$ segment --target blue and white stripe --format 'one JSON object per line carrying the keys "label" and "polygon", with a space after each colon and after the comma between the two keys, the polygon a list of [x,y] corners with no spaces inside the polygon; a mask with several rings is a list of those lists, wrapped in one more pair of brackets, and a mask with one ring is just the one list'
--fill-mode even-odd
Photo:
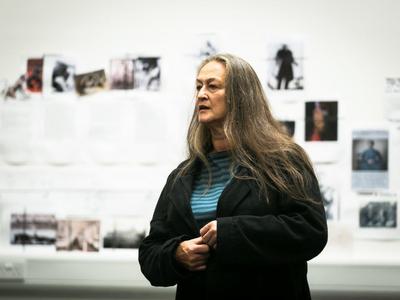
{"label": "blue and white stripe", "polygon": [[227,151],[211,153],[208,155],[211,171],[211,185],[208,186],[209,175],[208,170],[205,166],[203,166],[199,175],[195,178],[191,200],[191,205],[194,217],[200,227],[211,221],[216,219],[216,211],[219,197],[227,184],[228,184],[232,177],[230,173],[230,166],[232,161]]}

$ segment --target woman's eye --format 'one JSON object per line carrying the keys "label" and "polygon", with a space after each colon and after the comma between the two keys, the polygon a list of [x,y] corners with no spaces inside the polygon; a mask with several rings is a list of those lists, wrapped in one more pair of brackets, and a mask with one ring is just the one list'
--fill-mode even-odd
{"label": "woman's eye", "polygon": [[218,87],[215,85],[209,85],[209,89],[212,90],[214,90]]}
{"label": "woman's eye", "polygon": [[202,86],[197,85],[199,86],[196,86],[196,90],[199,91],[200,91],[201,87]]}

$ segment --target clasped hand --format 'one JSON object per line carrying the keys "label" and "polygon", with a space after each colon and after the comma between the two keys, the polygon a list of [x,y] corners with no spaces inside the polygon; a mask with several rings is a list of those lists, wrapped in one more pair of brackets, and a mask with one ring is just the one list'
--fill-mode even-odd
{"label": "clasped hand", "polygon": [[210,254],[210,247],[216,248],[217,234],[217,221],[213,220],[200,229],[200,237],[189,240],[184,241],[179,244],[175,253],[175,257],[177,261],[187,269],[191,271],[200,271],[206,269],[206,264]]}

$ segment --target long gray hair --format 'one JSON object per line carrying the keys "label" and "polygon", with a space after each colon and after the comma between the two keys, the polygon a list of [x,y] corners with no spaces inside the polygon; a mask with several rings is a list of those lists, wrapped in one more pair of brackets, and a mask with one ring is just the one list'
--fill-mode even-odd
{"label": "long gray hair", "polygon": [[[198,72],[209,62],[215,61],[224,65],[226,69],[225,86],[225,91],[227,106],[227,112],[223,127],[230,149],[234,165],[247,168],[250,175],[239,175],[233,173],[233,166],[231,170],[233,176],[240,179],[253,179],[259,187],[261,193],[268,200],[267,188],[270,187],[285,193],[290,197],[300,200],[313,200],[310,194],[310,187],[314,174],[312,165],[305,151],[292,140],[284,131],[281,124],[273,117],[264,91],[257,75],[249,63],[238,57],[230,54],[218,54],[205,59],[198,68]],[[203,124],[198,121],[198,112],[195,107],[187,135],[188,158],[177,173],[177,177],[184,175],[194,164],[196,160],[200,159],[210,171],[206,156],[212,149],[211,131]]]}

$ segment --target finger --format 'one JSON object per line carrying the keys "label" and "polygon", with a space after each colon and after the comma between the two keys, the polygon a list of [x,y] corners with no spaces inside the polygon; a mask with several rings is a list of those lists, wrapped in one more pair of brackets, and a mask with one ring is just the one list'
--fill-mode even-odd
{"label": "finger", "polygon": [[189,240],[196,244],[203,244],[203,241],[201,236],[196,238],[195,238],[191,240]]}
{"label": "finger", "polygon": [[211,223],[212,222],[208,223],[201,228],[200,231],[200,235],[202,236],[206,233],[208,232],[210,225],[211,227]]}
{"label": "finger", "polygon": [[197,266],[193,268],[191,268],[191,271],[201,271],[206,269],[208,267],[205,265],[199,265],[201,266]]}
{"label": "finger", "polygon": [[207,244],[211,247],[212,247],[216,244],[217,240],[217,236],[216,235],[212,235],[214,236],[210,236],[212,237],[209,239]]}

